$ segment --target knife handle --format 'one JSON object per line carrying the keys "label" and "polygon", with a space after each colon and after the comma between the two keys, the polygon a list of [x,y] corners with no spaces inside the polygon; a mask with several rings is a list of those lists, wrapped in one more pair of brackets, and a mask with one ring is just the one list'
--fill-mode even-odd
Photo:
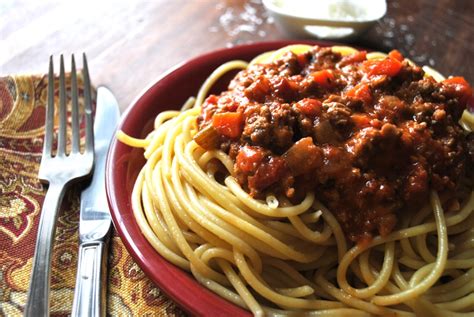
{"label": "knife handle", "polygon": [[108,242],[100,241],[96,241],[80,244],[79,251],[78,267],[72,312],[71,316],[105,316],[106,308],[106,288],[107,264],[106,257],[108,246]]}

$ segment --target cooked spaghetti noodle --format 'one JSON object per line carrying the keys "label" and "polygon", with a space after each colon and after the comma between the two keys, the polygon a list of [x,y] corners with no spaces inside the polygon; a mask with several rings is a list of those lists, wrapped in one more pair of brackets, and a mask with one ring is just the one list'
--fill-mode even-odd
{"label": "cooked spaghetti noodle", "polygon": [[[190,98],[181,111],[164,111],[156,117],[154,129],[146,139],[136,139],[119,130],[117,138],[122,142],[131,146],[144,148],[146,161],[136,181],[131,198],[134,215],[145,237],[161,256],[182,269],[191,272],[200,283],[233,303],[251,311],[256,316],[270,315],[347,316],[461,316],[474,314],[474,194],[469,194],[459,207],[449,211],[443,211],[442,200],[433,189],[429,195],[429,204],[415,212],[404,214],[403,218],[391,232],[376,236],[362,243],[354,244],[348,240],[336,215],[318,200],[318,193],[307,191],[296,204],[283,195],[267,193],[266,198],[258,199],[251,195],[234,176],[234,160],[220,149],[204,149],[194,140],[198,131],[197,120],[210,87],[227,71],[247,68],[247,62],[232,61],[216,69],[203,85],[196,98]],[[268,63],[281,57],[289,50],[299,54],[308,51],[310,47],[299,45],[263,54],[254,59],[251,64]],[[331,49],[345,56],[358,52],[348,47],[334,47]],[[462,120],[466,127],[473,127],[470,115],[466,113]],[[367,53],[367,59],[386,58],[383,53]],[[442,81],[438,73],[425,69],[426,74]]]}

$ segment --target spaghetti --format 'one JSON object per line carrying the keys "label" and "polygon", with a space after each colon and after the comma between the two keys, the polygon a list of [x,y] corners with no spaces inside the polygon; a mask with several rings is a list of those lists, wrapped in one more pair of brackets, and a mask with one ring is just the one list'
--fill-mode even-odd
{"label": "spaghetti", "polygon": [[[254,315],[363,316],[375,315],[392,316],[455,316],[472,315],[474,311],[474,255],[472,242],[474,238],[474,194],[469,194],[459,207],[443,212],[443,198],[432,190],[429,194],[429,204],[415,212],[405,214],[393,230],[355,244],[350,241],[336,214],[321,203],[316,192],[309,190],[296,203],[278,192],[254,196],[235,176],[235,160],[219,148],[204,148],[195,141],[199,129],[197,122],[210,87],[224,74],[231,70],[248,68],[248,63],[241,61],[232,61],[221,66],[205,81],[196,98],[190,98],[181,111],[164,111],[156,117],[154,130],[144,139],[136,139],[119,130],[117,138],[122,142],[131,146],[144,148],[147,161],[137,178],[132,195],[132,208],[137,221],[145,237],[161,256],[184,270],[190,271],[200,283],[233,303],[251,311]],[[270,63],[281,58],[290,50],[301,55],[312,48],[305,45],[295,45],[257,56],[250,64]],[[348,47],[333,47],[332,50],[345,57],[358,52]],[[472,127],[472,118],[465,112],[462,120],[465,128]],[[381,53],[368,53],[366,59],[371,60],[387,58]],[[442,76],[429,69],[424,72],[440,81]]]}

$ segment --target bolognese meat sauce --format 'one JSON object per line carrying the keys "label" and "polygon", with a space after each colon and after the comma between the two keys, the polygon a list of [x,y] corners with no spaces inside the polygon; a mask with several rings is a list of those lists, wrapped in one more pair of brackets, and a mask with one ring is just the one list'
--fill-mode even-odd
{"label": "bolognese meat sauce", "polygon": [[359,242],[369,239],[376,234],[386,235],[392,231],[401,215],[401,211],[419,208],[427,201],[430,188],[456,198],[462,179],[468,178],[474,164],[474,139],[472,133],[468,134],[457,124],[466,106],[472,102],[472,89],[462,77],[451,77],[439,83],[425,74],[421,68],[411,64],[397,51],[392,51],[385,59],[367,60],[364,50],[344,57],[328,48],[314,47],[311,51],[299,55],[289,52],[282,58],[269,64],[254,64],[237,74],[226,90],[219,95],[211,95],[204,102],[198,122],[200,131],[195,141],[207,149],[219,148],[228,153],[234,161],[234,175],[243,187],[254,197],[261,197],[268,193],[283,194],[296,203],[309,191],[314,191],[317,197],[333,211],[349,239]]}

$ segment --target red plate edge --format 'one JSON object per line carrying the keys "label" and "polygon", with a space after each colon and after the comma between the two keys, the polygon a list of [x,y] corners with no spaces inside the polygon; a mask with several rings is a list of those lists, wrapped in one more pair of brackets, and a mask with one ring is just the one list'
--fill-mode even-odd
{"label": "red plate edge", "polygon": [[[134,218],[130,203],[131,192],[126,189],[136,180],[136,173],[129,180],[123,177],[127,172],[141,168],[141,166],[130,167],[124,160],[131,154],[131,148],[119,142],[114,138],[108,152],[106,166],[106,188],[107,198],[115,228],[129,253],[149,278],[160,287],[162,291],[186,311],[197,316],[251,316],[249,312],[235,305],[220,297],[200,284],[188,273],[170,263],[159,255],[142,234]],[[122,116],[118,129],[137,137],[144,137],[137,134],[137,129],[142,130],[145,125],[141,120],[143,116],[151,120],[154,115],[146,115],[142,110],[150,107],[151,100],[155,100],[154,93],[163,89],[167,82],[180,78],[185,79],[188,71],[201,65],[217,59],[231,60],[247,55],[255,56],[260,53],[293,44],[305,44],[325,46],[338,45],[342,44],[329,42],[300,40],[283,40],[279,41],[259,42],[221,49],[204,54],[177,65],[166,72],[153,82],[131,103]],[[156,113],[172,108],[161,107]],[[185,95],[184,99],[192,95]]]}

